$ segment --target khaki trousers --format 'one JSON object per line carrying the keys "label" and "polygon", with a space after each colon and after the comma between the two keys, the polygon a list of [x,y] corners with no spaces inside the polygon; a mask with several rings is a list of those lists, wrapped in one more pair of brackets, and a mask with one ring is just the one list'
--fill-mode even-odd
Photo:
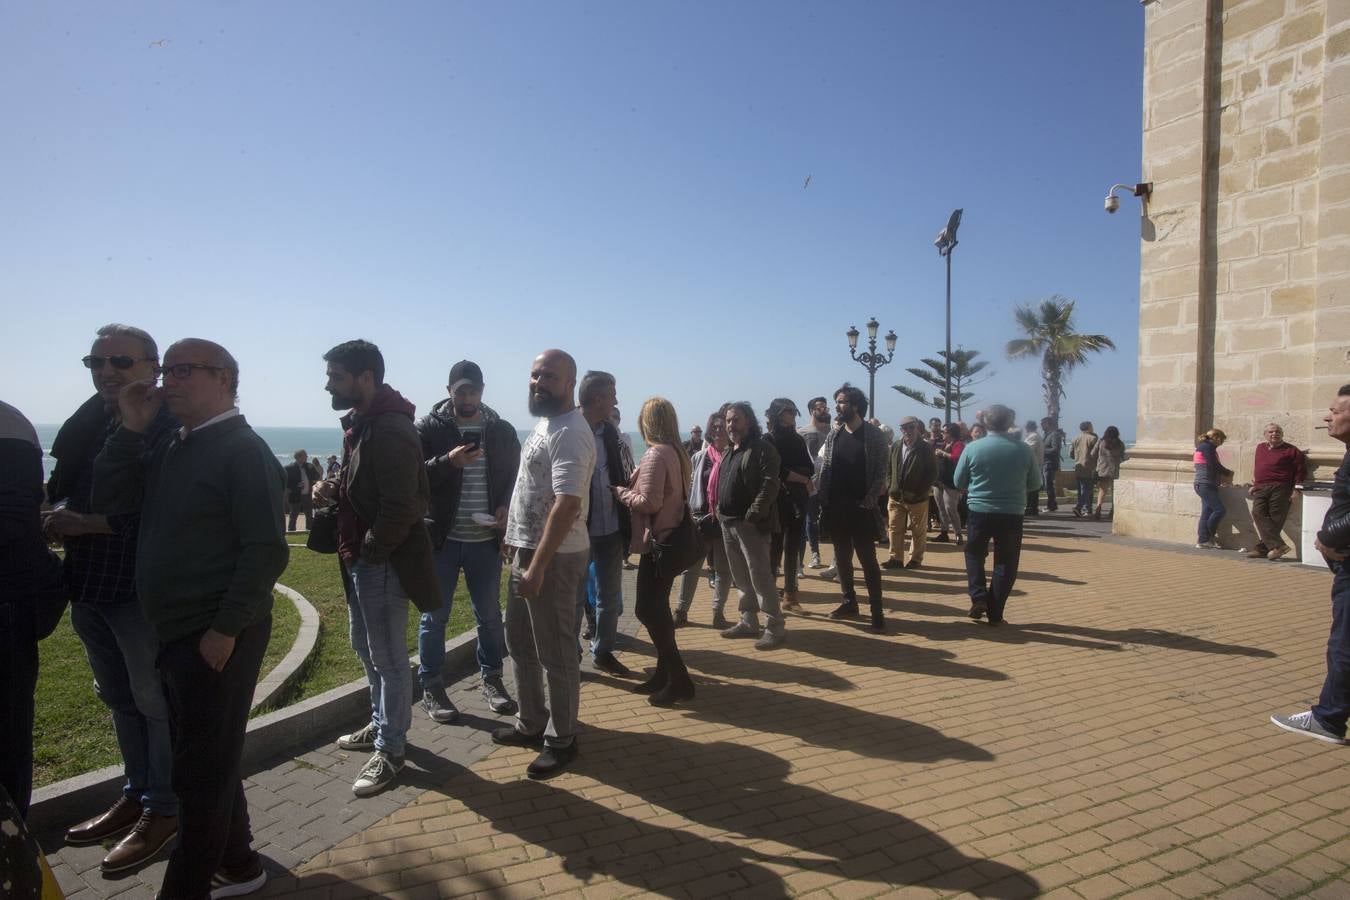
{"label": "khaki trousers", "polygon": [[925,495],[919,502],[908,503],[892,498],[888,498],[888,523],[890,559],[904,562],[905,535],[907,531],[910,539],[910,560],[922,561],[926,546],[927,536],[928,499]]}

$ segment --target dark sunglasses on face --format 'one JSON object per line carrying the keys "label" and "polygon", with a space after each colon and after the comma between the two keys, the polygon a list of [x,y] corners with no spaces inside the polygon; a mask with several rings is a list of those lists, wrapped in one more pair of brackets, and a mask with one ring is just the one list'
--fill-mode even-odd
{"label": "dark sunglasses on face", "polygon": [[87,355],[81,359],[84,366],[91,370],[101,369],[107,363],[111,364],[115,369],[126,370],[130,368],[138,361],[147,361],[153,358],[137,358],[119,355],[106,357],[101,356]]}
{"label": "dark sunglasses on face", "polygon": [[156,367],[155,374],[160,377],[171,375],[177,379],[187,379],[192,375],[193,371],[198,369],[214,371],[219,371],[221,367],[202,364],[190,363],[183,363],[164,367]]}

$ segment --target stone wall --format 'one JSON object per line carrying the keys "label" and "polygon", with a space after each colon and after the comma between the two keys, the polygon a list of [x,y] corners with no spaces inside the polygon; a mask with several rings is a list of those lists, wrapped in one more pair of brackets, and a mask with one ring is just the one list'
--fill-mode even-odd
{"label": "stone wall", "polygon": [[[1345,449],[1316,428],[1338,386],[1350,380],[1350,0],[1148,0],[1145,5],[1143,180],[1154,182],[1142,226],[1138,441],[1118,486],[1117,532],[1193,542],[1199,504],[1191,486],[1194,436],[1213,426],[1230,435],[1219,454],[1241,483],[1250,480],[1255,446],[1269,420],[1281,424],[1289,441],[1310,450],[1312,464],[1335,467]],[[1230,511],[1219,540],[1227,546],[1250,545],[1252,532],[1241,489],[1230,489],[1223,498]],[[1301,518],[1297,503],[1287,530],[1296,538]]]}

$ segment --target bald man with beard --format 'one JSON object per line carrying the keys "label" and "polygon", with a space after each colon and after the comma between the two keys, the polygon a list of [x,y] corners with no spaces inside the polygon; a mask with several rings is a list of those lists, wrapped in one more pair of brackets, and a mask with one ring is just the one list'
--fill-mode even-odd
{"label": "bald man with beard", "polygon": [[587,524],[590,480],[595,466],[596,449],[593,431],[574,400],[577,377],[576,361],[564,351],[553,349],[541,353],[532,364],[527,407],[540,419],[524,444],[508,516],[505,545],[511,564],[505,630],[517,685],[519,709],[516,724],[493,731],[494,743],[539,748],[540,754],[527,768],[528,778],[548,779],[564,771],[577,754],[576,727],[581,686],[576,643],[577,587],[585,572],[591,547]]}

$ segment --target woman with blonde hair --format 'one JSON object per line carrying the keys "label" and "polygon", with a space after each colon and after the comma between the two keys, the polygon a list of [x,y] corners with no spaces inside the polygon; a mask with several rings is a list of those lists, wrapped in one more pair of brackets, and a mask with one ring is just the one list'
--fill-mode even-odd
{"label": "woman with blonde hair", "polygon": [[1218,527],[1226,512],[1220,497],[1220,485],[1232,479],[1233,472],[1222,465],[1218,458],[1217,450],[1226,440],[1226,434],[1218,428],[1212,428],[1197,437],[1196,448],[1193,458],[1195,468],[1194,489],[1201,499],[1201,510],[1198,526],[1196,549],[1221,549],[1216,537]]}
{"label": "woman with blonde hair", "polygon": [[636,616],[647,629],[657,653],[657,668],[651,678],[633,690],[650,695],[649,704],[667,707],[694,697],[694,686],[678,649],[669,599],[676,572],[661,570],[652,553],[653,541],[666,538],[680,524],[685,513],[688,487],[691,482],[691,461],[682,443],[676,412],[668,400],[654,396],[644,403],[639,414],[639,430],[647,447],[628,486],[613,487],[615,498],[633,512],[633,550],[640,554],[637,576]]}

